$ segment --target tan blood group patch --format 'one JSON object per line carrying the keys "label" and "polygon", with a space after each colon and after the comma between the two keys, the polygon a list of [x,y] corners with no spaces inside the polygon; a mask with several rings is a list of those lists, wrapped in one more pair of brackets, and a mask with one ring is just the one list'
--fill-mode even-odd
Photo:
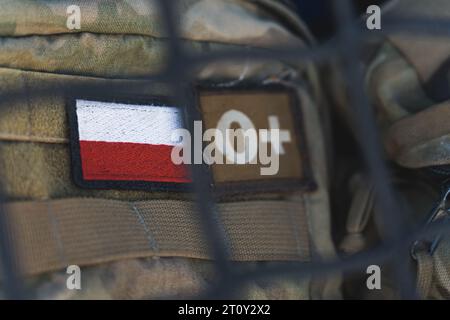
{"label": "tan blood group patch", "polygon": [[[272,156],[278,155],[279,167],[275,174],[265,175],[261,174],[261,169],[270,165],[261,163],[260,158],[256,159],[256,163],[226,164],[227,156],[223,155],[223,164],[212,164],[212,172],[216,185],[229,184],[247,182],[260,185],[265,183],[269,186],[273,186],[275,182],[280,182],[278,187],[312,187],[312,183],[309,174],[309,167],[300,107],[292,90],[278,88],[264,89],[200,90],[199,97],[199,105],[203,120],[204,130],[213,128],[246,129],[253,127],[258,133],[262,130],[279,129],[279,141],[275,145],[271,139],[263,139],[258,135],[259,143],[267,141],[268,154]],[[245,150],[244,146],[236,144],[234,150],[239,153]],[[233,138],[228,135],[228,140]]]}

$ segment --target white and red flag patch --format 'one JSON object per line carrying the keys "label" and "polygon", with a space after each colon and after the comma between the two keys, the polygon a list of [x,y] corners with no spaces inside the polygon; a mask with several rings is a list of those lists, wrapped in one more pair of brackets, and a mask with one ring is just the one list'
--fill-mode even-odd
{"label": "white and red flag patch", "polygon": [[171,159],[171,152],[176,143],[170,140],[173,130],[183,128],[181,114],[178,108],[161,105],[141,105],[110,102],[104,102],[76,99],[75,107],[79,144],[79,158],[81,166],[82,181],[110,181],[117,182],[122,181],[161,182],[185,183],[190,182],[187,168],[183,165],[175,165]]}

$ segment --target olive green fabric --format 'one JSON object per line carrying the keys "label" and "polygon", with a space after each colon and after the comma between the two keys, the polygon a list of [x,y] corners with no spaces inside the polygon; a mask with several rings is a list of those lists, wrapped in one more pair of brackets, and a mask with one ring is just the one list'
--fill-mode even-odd
{"label": "olive green fabric", "polygon": [[428,251],[424,250],[417,253],[417,274],[418,272],[417,282],[418,290],[422,297],[426,299],[450,299],[450,238],[446,235],[440,242],[435,252],[431,255]]}
{"label": "olive green fabric", "polygon": [[[30,71],[39,71],[70,75],[78,75],[107,78],[145,78],[162,71],[166,64],[167,50],[167,42],[160,39],[134,35],[102,35],[87,33],[71,34],[43,36],[34,36],[15,38],[0,38],[2,49],[0,53],[0,67]],[[228,49],[232,50],[239,48],[235,45],[227,45],[211,42],[203,43],[184,40],[180,42],[184,49],[193,54],[198,54]],[[76,57],[76,63],[72,60]]]}
{"label": "olive green fabric", "polygon": [[[424,127],[428,124],[433,135],[416,132],[417,136],[423,136],[412,143],[408,141],[399,141],[395,135],[397,130],[391,130],[392,126],[401,120],[408,121],[408,118],[419,117],[429,115],[431,110],[448,103],[448,98],[434,93],[437,87],[445,86],[445,82],[448,77],[443,77],[439,83],[428,84],[438,72],[448,72],[446,64],[450,56],[450,49],[447,39],[437,34],[412,34],[405,29],[405,33],[390,34],[368,66],[367,70],[368,90],[375,104],[380,126],[383,130],[389,156],[400,165],[410,168],[421,168],[430,166],[448,164],[449,157],[448,146],[450,131],[444,127],[434,128],[440,124],[433,121],[420,121]],[[433,26],[434,21],[438,22],[450,19],[450,4],[444,0],[438,0],[430,2],[401,0],[388,7],[385,13],[386,17],[394,18],[412,19],[419,17],[421,21],[427,21],[428,26]]]}
{"label": "olive green fabric", "polygon": [[[378,212],[375,200],[375,188],[366,175],[358,172],[351,177],[350,184],[352,198],[346,218],[346,229],[339,246],[340,251],[347,256],[358,253],[367,252],[379,246],[382,242],[379,225],[376,218]],[[404,221],[404,228],[423,223],[424,219],[439,196],[439,192],[425,181],[419,180],[413,175],[406,175],[400,170],[392,170],[391,184],[398,194],[397,201],[408,209],[409,214]],[[381,266],[381,290],[369,290],[366,286],[367,278],[365,274],[356,275],[345,279],[344,287],[346,296],[353,299],[379,299],[388,300],[401,298],[395,276],[387,263]],[[431,283],[426,272],[417,271],[417,283]],[[411,256],[411,265],[416,265]]]}
{"label": "olive green fabric", "polygon": [[[2,2],[2,10],[0,14],[0,36],[28,36],[37,34],[44,35],[87,32],[99,34],[130,34],[143,35],[155,38],[161,38],[168,37],[164,29],[165,24],[157,0],[122,0],[116,1],[94,0],[29,1],[23,0],[18,1],[7,0]],[[292,30],[296,33],[302,32],[304,37],[306,29],[298,18],[284,6],[272,0],[243,1],[239,0],[184,0],[175,2],[177,11],[182,14],[181,21],[181,34],[184,39],[272,47],[279,45],[289,45],[301,43],[305,40],[293,35]],[[67,28],[68,8],[73,5],[79,6],[82,17],[80,30]],[[267,12],[267,7],[275,14],[283,14],[287,22],[292,23],[289,31],[276,20],[273,15]],[[218,16],[218,12],[224,13]]]}
{"label": "olive green fabric", "polygon": [[[450,130],[448,119],[450,115],[450,100],[442,103],[436,104],[420,112],[396,121],[387,131],[386,146],[389,155],[396,159],[400,163],[404,166],[412,168],[419,168],[423,166],[436,166],[450,164],[450,154],[442,145],[448,143],[450,138],[449,134]],[[424,159],[428,162],[423,163]]]}
{"label": "olive green fabric", "polygon": [[[443,93],[448,93],[448,62],[450,58],[450,49],[448,38],[433,32],[434,24],[450,20],[450,2],[443,0],[426,1],[414,0],[397,0],[386,6],[383,17],[395,21],[401,19],[417,19],[423,23],[423,33],[417,33],[407,29],[387,35],[366,64],[366,80],[367,90],[374,108],[388,160],[393,162],[401,168],[416,169],[407,171],[398,170],[403,177],[408,177],[408,181],[396,187],[400,201],[404,201],[408,210],[408,225],[421,226],[438,200],[441,187],[439,178],[427,174],[429,167],[446,165],[450,164],[450,129],[448,119],[450,97]],[[448,272],[450,265],[448,258],[448,239],[444,239],[432,257],[426,252],[418,253],[417,284],[423,298],[448,298]]]}
{"label": "olive green fabric", "polygon": [[[99,267],[82,267],[81,290],[66,290],[67,275],[64,270],[29,279],[28,285],[36,290],[36,299],[157,299],[166,298],[177,299],[194,298],[204,293],[204,289],[215,280],[215,274],[211,264],[205,260],[178,258],[143,258],[122,260],[102,265]],[[250,299],[309,299],[310,295],[307,289],[309,285],[307,280],[298,280],[293,278],[285,281],[259,280],[249,285],[244,286],[242,291],[243,297]],[[238,268],[251,267],[248,263],[235,263],[231,265]],[[267,263],[267,265],[276,265],[276,263]]]}
{"label": "olive green fabric", "polygon": [[[65,108],[68,97],[76,95],[80,87],[102,94],[100,89],[130,95],[166,95],[171,93],[165,84],[144,79],[163,70],[167,61],[167,40],[156,1],[36,1],[19,0],[2,2],[0,16],[0,94],[8,99],[0,99],[0,168],[5,184],[5,195],[8,201],[28,201],[64,199],[76,197],[129,201],[149,201],[155,199],[191,200],[191,193],[103,190],[85,190],[77,187],[71,179],[69,133]],[[309,160],[317,189],[311,192],[296,191],[284,193],[241,195],[225,201],[247,201],[266,200],[301,203],[293,215],[305,214],[310,256],[322,261],[336,258],[331,236],[328,188],[327,130],[324,119],[326,108],[317,79],[317,72],[313,66],[295,61],[273,61],[257,62],[248,60],[211,63],[195,68],[192,84],[201,81],[220,87],[231,87],[247,83],[282,83],[296,90],[303,113]],[[181,24],[182,46],[194,53],[221,52],[228,49],[244,49],[249,46],[265,50],[270,47],[279,49],[281,45],[308,45],[310,37],[300,20],[285,6],[276,1],[267,0],[261,1],[183,0],[179,2],[178,20]],[[86,272],[84,291],[70,293],[60,281],[65,274],[44,274],[27,280],[36,298],[156,298],[167,295],[183,297],[198,292],[211,282],[211,262],[188,258],[160,257],[159,259],[130,259],[104,263],[89,267],[81,266]],[[326,278],[254,283],[249,286],[246,298],[339,298],[340,277]],[[81,9],[81,30],[70,30],[66,28],[67,5],[79,4]],[[246,263],[247,267],[258,266],[261,262]]]}
{"label": "olive green fabric", "polygon": [[[383,130],[386,148],[389,156],[400,165],[410,168],[418,168],[436,165],[445,164],[445,159],[448,159],[448,151],[445,147],[448,134],[444,128],[435,136],[431,136],[427,139],[424,137],[411,144],[406,142],[399,141],[395,135],[397,130],[392,126],[400,121],[406,121],[411,117],[419,117],[433,108],[446,103],[445,101],[434,101],[425,93],[416,70],[404,60],[399,51],[390,44],[385,44],[380,50],[380,59],[374,61],[369,75],[370,79],[369,89],[376,104],[380,126]],[[434,132],[438,128],[433,128]]]}

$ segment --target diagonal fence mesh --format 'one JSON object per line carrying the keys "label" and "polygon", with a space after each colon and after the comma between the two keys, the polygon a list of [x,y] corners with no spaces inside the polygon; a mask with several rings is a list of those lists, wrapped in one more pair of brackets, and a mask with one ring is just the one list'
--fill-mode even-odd
{"label": "diagonal fence mesh", "polygon": [[[205,165],[191,165],[191,171],[197,211],[202,230],[207,238],[217,276],[212,287],[198,298],[239,298],[237,294],[243,286],[258,279],[295,277],[297,279],[350,273],[359,271],[364,272],[366,267],[371,264],[388,264],[393,268],[396,282],[396,287],[402,298],[417,298],[414,276],[410,271],[410,245],[417,239],[430,234],[440,233],[450,227],[443,222],[432,224],[427,228],[411,232],[404,229],[404,220],[407,213],[397,200],[396,191],[389,182],[389,171],[385,163],[378,131],[372,109],[364,87],[364,76],[359,61],[363,44],[394,33],[424,34],[435,37],[449,37],[450,21],[433,21],[433,28],[425,18],[385,20],[381,31],[368,31],[358,19],[353,1],[347,0],[334,1],[333,11],[338,28],[336,37],[326,42],[307,48],[299,47],[273,48],[268,52],[248,48],[193,55],[182,47],[178,20],[176,16],[176,1],[159,0],[161,19],[165,24],[169,47],[166,68],[156,75],[147,79],[164,82],[169,85],[178,105],[186,106],[184,111],[187,127],[192,130],[190,126],[198,117],[193,98],[183,84],[193,81],[194,70],[201,65],[223,61],[244,61],[250,59],[267,61],[279,59],[325,63],[334,59],[340,61],[341,70],[346,82],[347,93],[355,118],[356,138],[375,189],[378,220],[383,227],[381,231],[382,243],[373,249],[328,262],[314,261],[310,263],[278,263],[274,265],[263,265],[251,270],[242,269],[232,265],[229,261],[229,254],[223,232],[217,221],[217,207],[211,189],[211,176]],[[0,211],[0,236],[1,268],[8,298],[29,298],[18,272],[18,262],[14,260],[14,244],[8,236],[8,222],[4,213]],[[2,97],[3,102],[20,98],[21,92],[11,91]],[[52,88],[32,93],[45,96],[51,94]],[[107,92],[107,87],[98,86],[97,90]]]}

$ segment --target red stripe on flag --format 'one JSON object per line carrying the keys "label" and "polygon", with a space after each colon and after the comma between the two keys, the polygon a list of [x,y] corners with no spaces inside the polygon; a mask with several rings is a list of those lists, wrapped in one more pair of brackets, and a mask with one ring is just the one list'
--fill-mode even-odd
{"label": "red stripe on flag", "polygon": [[156,145],[133,143],[92,141],[80,141],[80,149],[83,177],[86,180],[103,180],[126,181],[170,182],[175,182],[182,183],[191,182],[186,165],[175,165],[171,159],[171,153],[173,146],[163,145]]}

